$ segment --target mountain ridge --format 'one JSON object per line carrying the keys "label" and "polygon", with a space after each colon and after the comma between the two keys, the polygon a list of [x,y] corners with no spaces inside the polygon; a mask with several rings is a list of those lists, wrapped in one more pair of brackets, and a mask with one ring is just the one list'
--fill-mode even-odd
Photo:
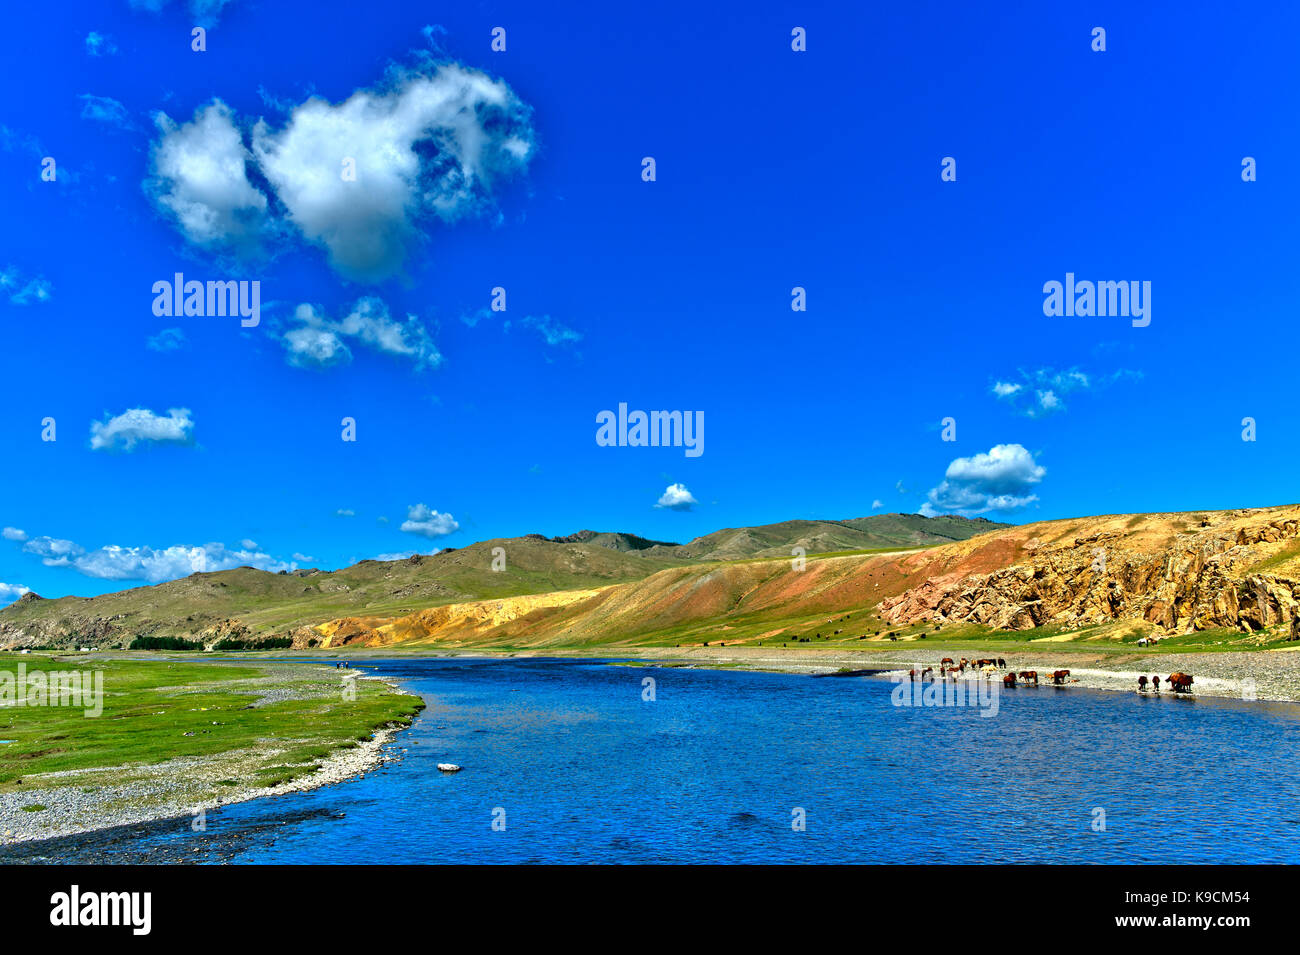
{"label": "mountain ridge", "polygon": [[[251,639],[292,633],[336,619],[394,617],[440,606],[566,591],[584,591],[648,578],[659,571],[680,565],[751,558],[792,557],[797,546],[807,554],[844,550],[872,550],[893,546],[924,546],[1006,525],[963,518],[926,518],[919,515],[876,515],[844,522],[794,521],[714,532],[681,545],[621,532],[584,531],[553,538],[537,534],[491,540],[390,561],[367,559],[334,571],[307,568],[276,573],[248,567],[197,573],[179,579],[93,597],[42,598],[31,593],[0,611],[0,647],[125,646],[136,636],[168,636],[211,643],[221,639]],[[499,547],[504,553],[504,568],[494,571]]]}

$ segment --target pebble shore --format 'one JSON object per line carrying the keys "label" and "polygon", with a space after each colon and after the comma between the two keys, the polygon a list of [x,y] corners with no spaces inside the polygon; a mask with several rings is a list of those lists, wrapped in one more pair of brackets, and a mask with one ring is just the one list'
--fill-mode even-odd
{"label": "pebble shore", "polygon": [[[392,745],[398,729],[382,728],[353,747],[339,749],[322,760],[319,768],[310,774],[273,786],[239,785],[226,789],[220,781],[244,778],[243,768],[253,756],[264,758],[275,753],[275,748],[229,752],[210,757],[176,759],[150,766],[113,767],[45,774],[41,780],[54,784],[43,788],[0,794],[0,846],[165,819],[176,819],[178,825],[189,825],[203,812],[228,804],[308,790],[358,777],[400,758],[401,752]],[[37,812],[24,808],[33,804],[45,807]],[[273,699],[276,691],[269,691],[262,701]],[[213,790],[221,791],[220,798],[212,799]]]}

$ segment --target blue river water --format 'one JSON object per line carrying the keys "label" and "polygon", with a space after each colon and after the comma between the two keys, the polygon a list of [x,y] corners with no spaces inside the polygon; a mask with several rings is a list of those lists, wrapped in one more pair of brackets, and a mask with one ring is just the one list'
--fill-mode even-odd
{"label": "blue river water", "polygon": [[[979,708],[894,706],[890,681],[866,676],[833,678],[545,659],[365,661],[424,697],[429,707],[392,745],[401,758],[362,778],[304,793],[255,800],[208,811],[206,832],[192,832],[189,817],[0,851],[0,861],[247,863],[995,863],[1294,862],[1300,860],[1300,707],[1049,688],[1003,692],[996,717],[981,717]],[[655,700],[643,700],[644,678],[655,679]],[[441,774],[438,762],[459,763],[461,773]]]}

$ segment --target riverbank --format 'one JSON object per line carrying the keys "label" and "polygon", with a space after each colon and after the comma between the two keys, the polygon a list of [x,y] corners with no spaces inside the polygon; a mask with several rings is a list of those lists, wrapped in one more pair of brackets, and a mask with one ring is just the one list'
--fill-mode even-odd
{"label": "riverbank", "polygon": [[[262,661],[235,664],[162,660],[82,660],[30,657],[20,661],[30,672],[63,672],[74,663],[103,675],[102,712],[95,717],[76,707],[0,704],[0,835],[0,845],[49,838],[174,817],[178,825],[203,826],[203,813],[218,806],[325,786],[370,772],[393,758],[388,744],[423,706],[423,700],[372,674],[324,665]],[[6,660],[7,672],[13,673],[18,663]]]}
{"label": "riverbank", "polygon": [[[1041,682],[1047,682],[1053,670],[1070,669],[1072,686],[1116,692],[1137,692],[1137,677],[1159,675],[1163,684],[1169,674],[1178,671],[1194,674],[1194,695],[1265,701],[1300,703],[1300,651],[1279,651],[1117,654],[1113,653],[1019,651],[1009,648],[993,652],[964,655],[1003,657],[1007,663],[1007,671],[1038,670]],[[857,652],[811,649],[789,651],[754,647],[637,649],[619,655],[640,661],[714,668],[734,668],[814,675],[832,674],[843,670],[876,670],[883,676],[931,667],[937,672],[944,656],[959,659],[963,654],[950,651],[875,651]]]}

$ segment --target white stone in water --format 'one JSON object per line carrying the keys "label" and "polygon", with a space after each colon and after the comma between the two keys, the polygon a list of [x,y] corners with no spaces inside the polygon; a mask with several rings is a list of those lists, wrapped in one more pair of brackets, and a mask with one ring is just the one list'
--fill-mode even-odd
{"label": "white stone in water", "polygon": [[452,773],[460,771],[461,767],[459,765],[451,763],[441,763],[437,764],[437,769],[443,772]]}

